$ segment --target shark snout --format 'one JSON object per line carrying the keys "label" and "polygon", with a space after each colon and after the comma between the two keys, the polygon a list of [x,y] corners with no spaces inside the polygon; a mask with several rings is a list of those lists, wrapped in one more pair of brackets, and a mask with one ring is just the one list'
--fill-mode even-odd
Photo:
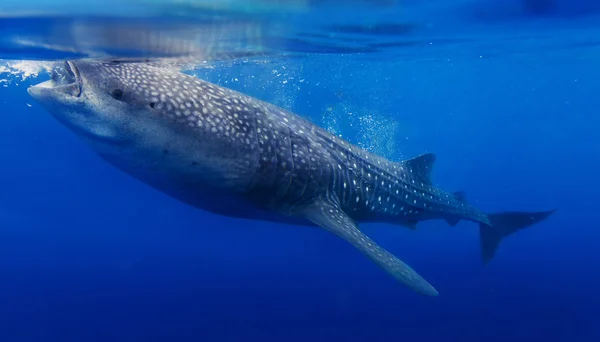
{"label": "shark snout", "polygon": [[35,100],[40,103],[43,104],[53,98],[53,94],[54,82],[51,80],[29,87],[27,90],[28,94]]}

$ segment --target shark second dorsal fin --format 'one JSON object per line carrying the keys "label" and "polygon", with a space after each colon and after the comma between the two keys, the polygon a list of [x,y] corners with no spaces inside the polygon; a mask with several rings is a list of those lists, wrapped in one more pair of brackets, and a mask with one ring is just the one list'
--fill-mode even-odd
{"label": "shark second dorsal fin", "polygon": [[467,201],[466,195],[465,192],[461,191],[456,191],[458,192],[453,192],[452,194],[456,200],[466,203]]}
{"label": "shark second dorsal fin", "polygon": [[417,292],[425,295],[436,296],[438,293],[430,284],[411,268],[360,231],[358,227],[348,215],[340,208],[338,200],[334,198],[316,198],[313,202],[302,209],[300,214],[315,224],[347,241],[400,282]]}
{"label": "shark second dorsal fin", "polygon": [[436,157],[434,153],[426,153],[411,159],[405,160],[401,162],[410,174],[411,173],[417,179],[422,182],[429,184],[432,182],[430,177]]}

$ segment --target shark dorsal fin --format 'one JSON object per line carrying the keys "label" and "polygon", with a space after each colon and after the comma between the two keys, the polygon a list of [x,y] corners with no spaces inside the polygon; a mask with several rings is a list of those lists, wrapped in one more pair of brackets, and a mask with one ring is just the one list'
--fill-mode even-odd
{"label": "shark dorsal fin", "polygon": [[431,183],[430,175],[436,158],[435,154],[431,153],[425,153],[414,158],[406,160],[402,162],[407,169],[407,171],[413,174],[416,179],[429,184]]}

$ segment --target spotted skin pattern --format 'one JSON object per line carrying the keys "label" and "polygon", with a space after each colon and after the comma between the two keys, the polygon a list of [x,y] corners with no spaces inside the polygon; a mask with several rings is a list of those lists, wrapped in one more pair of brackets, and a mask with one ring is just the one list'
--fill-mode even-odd
{"label": "spotted skin pattern", "polygon": [[360,221],[386,221],[398,223],[410,222],[429,212],[440,213],[487,223],[485,214],[433,186],[428,176],[433,163],[433,155],[427,154],[418,159],[397,163],[370,153],[285,110],[234,91],[167,69],[132,63],[106,63],[97,65],[99,75],[104,75],[100,81],[116,89],[132,87],[132,92],[124,92],[122,100],[149,104],[151,114],[167,120],[179,130],[195,131],[199,136],[209,136],[215,138],[228,147],[235,147],[248,152],[253,157],[240,161],[254,170],[254,177],[245,189],[248,195],[256,198],[272,209],[285,209],[290,212],[321,194],[335,194],[339,199],[339,205],[353,218]]}
{"label": "spotted skin pattern", "polygon": [[[386,222],[415,228],[416,222],[431,219],[444,219],[453,224],[462,219],[478,222],[485,227],[492,227],[488,215],[470,205],[460,196],[443,191],[432,185],[429,177],[435,158],[433,154],[425,154],[409,160],[394,162],[368,152],[288,111],[257,99],[176,71],[143,63],[116,61],[73,61],[65,64],[75,81],[66,87],[55,79],[30,89],[30,94],[56,117],[84,139],[104,159],[144,182],[192,206],[226,216],[303,225],[316,225],[346,240],[396,279],[418,292],[427,295],[437,295],[437,291],[411,268],[363,234],[357,226],[357,222]],[[80,90],[81,95],[74,96],[76,85]]]}

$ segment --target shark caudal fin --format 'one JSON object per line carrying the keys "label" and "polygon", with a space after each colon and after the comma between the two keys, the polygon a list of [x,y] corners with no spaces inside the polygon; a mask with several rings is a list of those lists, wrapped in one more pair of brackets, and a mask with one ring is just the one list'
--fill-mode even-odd
{"label": "shark caudal fin", "polygon": [[518,231],[529,227],[544,220],[553,213],[556,209],[548,211],[534,212],[508,212],[488,214],[488,218],[492,226],[480,223],[480,236],[481,254],[483,263],[487,264],[494,256],[502,239]]}

